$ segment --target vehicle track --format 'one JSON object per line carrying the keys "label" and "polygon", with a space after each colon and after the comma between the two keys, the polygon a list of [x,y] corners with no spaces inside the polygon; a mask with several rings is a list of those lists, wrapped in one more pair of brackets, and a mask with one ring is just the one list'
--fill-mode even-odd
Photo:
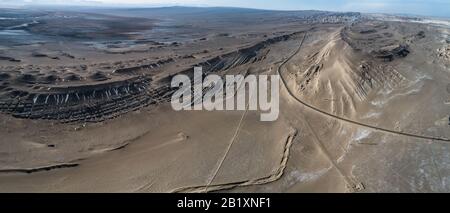
{"label": "vehicle track", "polygon": [[354,192],[360,191],[364,189],[363,183],[359,183],[346,175],[338,165],[338,164],[331,156],[331,155],[326,148],[322,142],[319,137],[310,124],[306,117],[303,113],[301,113],[306,125],[314,138],[314,141],[324,155],[331,164],[344,179],[345,182],[348,189],[353,191]]}
{"label": "vehicle track", "polygon": [[232,189],[238,187],[245,187],[258,185],[262,185],[270,183],[277,181],[282,177],[287,166],[288,161],[290,154],[290,150],[294,143],[298,134],[298,130],[292,129],[291,134],[290,132],[285,141],[285,145],[284,150],[279,166],[276,171],[273,172],[267,176],[260,178],[234,182],[220,184],[201,186],[193,186],[178,188],[171,191],[171,193],[201,193],[219,191]]}
{"label": "vehicle track", "polygon": [[301,51],[302,47],[307,36],[307,31],[302,39],[301,43],[296,51],[284,61],[283,61],[277,69],[277,72],[281,80],[289,95],[304,106],[318,113],[334,119],[358,126],[363,127],[377,131],[386,133],[414,138],[427,140],[431,140],[437,142],[446,143],[450,143],[450,139],[430,136],[421,135],[403,132],[396,131],[380,127],[378,127],[363,123],[345,118],[335,115],[317,108],[317,107],[313,106],[298,98],[289,88],[286,80],[283,76],[281,70],[289,61]]}
{"label": "vehicle track", "polygon": [[[249,107],[249,103],[247,103],[246,108],[244,112],[241,117],[234,134],[230,141],[225,153],[222,158],[212,177],[209,181],[204,190],[205,193],[208,192],[208,188],[212,183],[216,177],[225,160],[228,155],[229,151],[230,151],[232,146],[236,140],[239,135],[240,132],[245,119],[248,112]],[[248,99],[251,100],[251,99],[252,98]]]}

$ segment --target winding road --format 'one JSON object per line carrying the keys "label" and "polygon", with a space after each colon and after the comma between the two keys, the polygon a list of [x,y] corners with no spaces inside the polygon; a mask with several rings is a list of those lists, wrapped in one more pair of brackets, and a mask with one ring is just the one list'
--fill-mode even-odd
{"label": "winding road", "polygon": [[397,135],[426,140],[431,140],[435,142],[450,143],[450,139],[438,137],[421,135],[403,132],[392,130],[363,123],[345,118],[338,116],[322,110],[316,107],[311,105],[300,99],[292,92],[288,86],[286,79],[283,76],[281,70],[289,61],[301,51],[302,47],[307,36],[307,31],[302,39],[302,40],[298,48],[294,53],[281,63],[281,65],[277,68],[277,72],[281,80],[289,95],[302,105],[318,113],[331,118],[344,122],[354,125],[374,130],[380,132],[382,132]]}

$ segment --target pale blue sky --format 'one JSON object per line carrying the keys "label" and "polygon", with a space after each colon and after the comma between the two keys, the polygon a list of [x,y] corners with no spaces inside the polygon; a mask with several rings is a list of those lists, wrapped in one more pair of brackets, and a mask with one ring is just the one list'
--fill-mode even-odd
{"label": "pale blue sky", "polygon": [[370,12],[393,13],[403,13],[423,15],[434,16],[441,16],[450,17],[450,0],[0,0],[0,7],[2,4],[20,4],[17,2],[25,2],[28,4],[47,3],[56,4],[65,4],[96,5],[121,5],[128,4],[147,6],[158,5],[162,6],[177,5],[208,6],[225,6],[255,8],[283,10],[301,10],[310,9],[336,11],[349,11]]}

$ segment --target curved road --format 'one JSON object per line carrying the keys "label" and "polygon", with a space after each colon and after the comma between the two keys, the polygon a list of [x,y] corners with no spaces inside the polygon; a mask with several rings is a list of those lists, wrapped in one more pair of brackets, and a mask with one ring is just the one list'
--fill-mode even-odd
{"label": "curved road", "polygon": [[379,132],[383,132],[392,134],[397,135],[410,137],[419,139],[430,140],[438,142],[450,143],[450,139],[430,136],[421,135],[403,132],[392,130],[374,126],[356,121],[344,118],[330,113],[322,110],[305,102],[297,97],[289,88],[288,85],[281,72],[281,68],[285,66],[292,58],[300,52],[306,37],[307,37],[307,32],[306,32],[297,50],[289,57],[284,61],[281,64],[277,69],[278,74],[290,96],[294,98],[298,102],[310,109],[325,116],[341,121],[355,125],[378,131]]}

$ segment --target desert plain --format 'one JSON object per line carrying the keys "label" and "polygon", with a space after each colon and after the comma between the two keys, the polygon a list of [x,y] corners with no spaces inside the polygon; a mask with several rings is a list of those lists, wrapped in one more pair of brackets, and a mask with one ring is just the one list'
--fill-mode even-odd
{"label": "desert plain", "polygon": [[[50,9],[0,9],[0,192],[362,192],[450,192],[450,21],[421,17],[315,11],[276,11],[230,8],[167,7],[139,9],[96,8]],[[276,121],[260,122],[260,111],[241,110],[227,111],[174,111],[171,106],[171,97],[177,89],[170,86],[172,78],[178,74],[192,75],[194,67],[203,67],[204,74],[229,75],[279,75],[279,116]]]}

